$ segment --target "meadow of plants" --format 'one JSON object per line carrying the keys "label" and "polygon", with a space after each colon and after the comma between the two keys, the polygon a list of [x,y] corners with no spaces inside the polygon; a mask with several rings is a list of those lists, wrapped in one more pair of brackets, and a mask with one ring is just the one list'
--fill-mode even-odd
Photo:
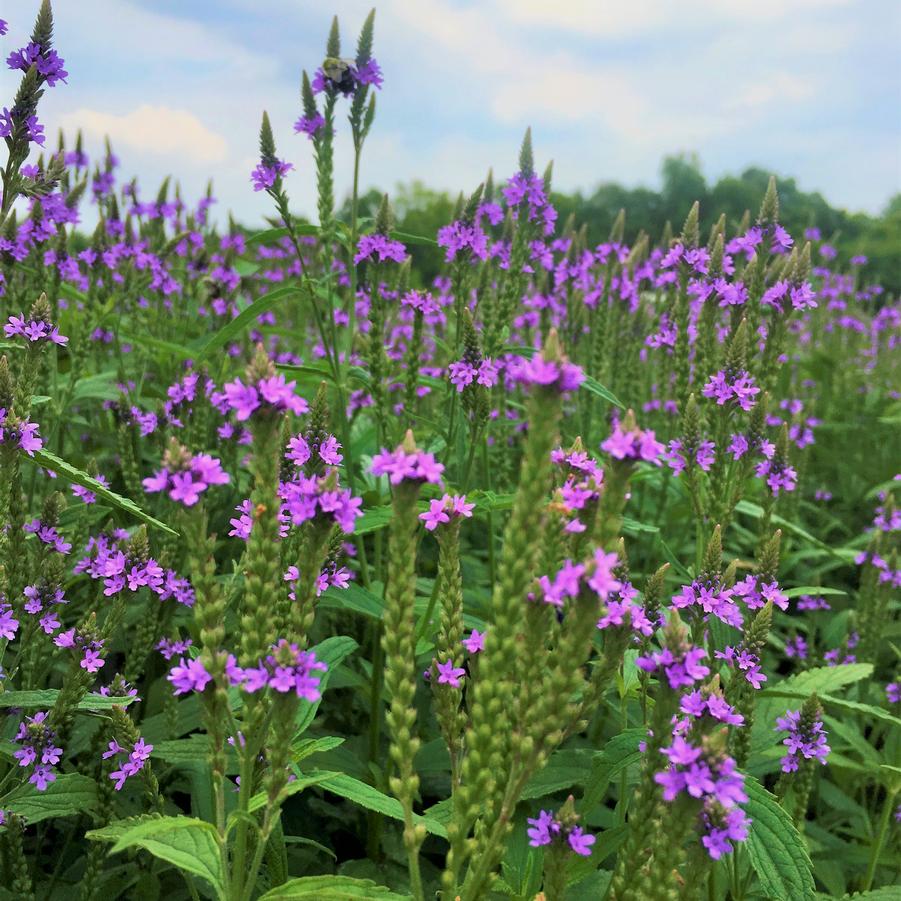
{"label": "meadow of plants", "polygon": [[[901,898],[901,564],[900,560],[901,306],[862,276],[864,258],[840,268],[831,235],[781,227],[776,182],[740,222],[694,206],[674,228],[624,244],[625,210],[601,244],[588,243],[579,221],[559,221],[550,197],[552,173],[536,162],[527,133],[516,171],[469,187],[436,235],[396,231],[388,197],[372,218],[359,214],[359,171],[383,82],[369,15],[350,50],[334,24],[322,56],[303,74],[294,145],[277,148],[263,113],[257,164],[246,187],[271,198],[271,228],[255,232],[209,222],[212,194],[190,202],[169,182],[152,187],[121,179],[113,149],[89,159],[79,138],[54,146],[39,120],[42,94],[68,90],[46,0],[26,46],[3,48],[21,84],[0,115],[6,149],[0,209],[0,592],[0,899],[547,899],[873,899]],[[315,224],[296,216],[289,198],[293,169],[315,169],[319,196]],[[440,247],[445,269],[432,281],[410,264],[412,246]],[[332,171],[337,132],[352,136],[354,170]],[[348,190],[350,216],[338,218],[336,192]]]}

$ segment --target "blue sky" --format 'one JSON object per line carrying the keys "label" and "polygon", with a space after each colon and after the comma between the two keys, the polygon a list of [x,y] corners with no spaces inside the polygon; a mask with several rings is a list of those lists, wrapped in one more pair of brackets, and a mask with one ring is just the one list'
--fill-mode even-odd
{"label": "blue sky", "polygon": [[[798,179],[802,189],[819,190],[836,205],[876,212],[901,185],[901,63],[901,1],[893,0],[385,0],[377,5],[375,52],[387,77],[363,163],[362,182],[391,191],[397,183],[418,179],[433,187],[469,191],[491,166],[500,177],[513,170],[522,133],[531,124],[539,165],[553,158],[557,187],[590,189],[603,180],[656,186],[663,154],[696,150],[708,179],[755,164]],[[358,30],[371,2],[336,0],[56,0],[56,45],[68,63],[69,83],[48,91],[41,116],[50,134],[83,126],[89,151],[100,149],[103,134],[110,133],[126,176],[137,174],[149,195],[166,173],[175,172],[187,197],[196,197],[212,175],[221,212],[231,208],[242,221],[255,221],[271,210],[250,185],[260,114],[265,107],[274,121],[279,152],[297,167],[287,183],[298,211],[314,210],[313,172],[308,141],[291,130],[299,111],[299,72],[319,66],[332,12],[340,15],[345,55],[352,55]],[[6,0],[3,16],[10,21],[10,34],[1,39],[5,53],[24,42],[38,0]],[[339,197],[350,187],[350,147],[342,138],[336,159]],[[17,81],[4,69],[0,88],[10,98]]]}

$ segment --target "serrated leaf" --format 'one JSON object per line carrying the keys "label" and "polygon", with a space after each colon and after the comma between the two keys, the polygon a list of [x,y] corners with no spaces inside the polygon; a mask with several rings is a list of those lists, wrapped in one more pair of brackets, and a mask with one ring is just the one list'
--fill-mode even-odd
{"label": "serrated leaf", "polygon": [[36,450],[30,459],[42,467],[52,470],[66,481],[87,488],[110,504],[146,523],[178,538],[178,532],[144,511],[133,501],[112,491],[86,473],[47,450]]}
{"label": "serrated leaf", "polygon": [[633,728],[623,731],[609,740],[602,750],[593,756],[590,773],[585,780],[585,792],[578,806],[581,811],[590,811],[602,801],[608,785],[613,778],[628,767],[640,761],[641,755],[638,744],[647,737],[647,729]]}
{"label": "serrated leaf", "polygon": [[200,763],[205,763],[211,748],[209,736],[194,734],[186,739],[177,739],[155,742],[150,756],[174,765]]}
{"label": "serrated leaf", "polygon": [[[60,692],[56,689],[45,689],[43,690],[25,690],[0,693],[0,708],[8,708],[12,707],[25,709],[50,708],[55,704]],[[80,700],[77,706],[77,710],[94,711],[101,711],[110,710],[114,707],[125,707],[138,699],[134,697],[110,697],[97,694],[88,694]]]}
{"label": "serrated leaf", "polygon": [[765,897],[778,901],[811,901],[814,897],[814,883],[811,871],[811,863],[805,844],[788,814],[779,804],[775,797],[765,790],[755,778],[746,775],[745,788],[749,797],[744,809],[751,820],[748,840],[744,845]]}
{"label": "serrated leaf", "polygon": [[[179,816],[148,819],[128,829],[119,835],[110,851],[111,855],[135,847],[139,847],[180,869],[204,879],[212,886],[218,898],[224,898],[223,877],[216,830],[210,823],[190,817]],[[109,840],[99,831],[94,835],[88,832],[88,837]]]}
{"label": "serrated leaf", "polygon": [[[403,820],[404,814],[400,802],[358,779],[343,773],[337,773],[318,783],[319,787],[351,801],[368,810],[374,811],[398,820]],[[445,838],[447,833],[445,827],[433,817],[414,815],[415,822],[422,824],[428,832]],[[310,776],[317,775],[315,770]]]}
{"label": "serrated leaf", "polygon": [[870,677],[873,671],[872,664],[860,663],[829,667],[817,667],[794,675],[773,686],[761,691],[761,695],[771,695],[778,691],[783,693],[788,692],[806,697],[813,693],[827,693]]}
{"label": "serrated leaf", "polygon": [[27,783],[19,786],[0,800],[0,807],[25,818],[28,823],[34,823],[46,819],[91,813],[95,810],[97,802],[97,792],[94,780],[87,776],[75,773],[59,775],[44,791],[38,791],[34,785]]}
{"label": "serrated leaf", "polygon": [[204,361],[215,351],[225,346],[230,341],[240,335],[256,321],[257,317],[269,311],[282,301],[291,296],[300,297],[301,293],[298,289],[292,286],[285,286],[268,292],[253,302],[214,334],[198,351],[194,365],[198,365]]}
{"label": "serrated leaf", "polygon": [[410,895],[401,895],[368,879],[360,879],[338,875],[297,877],[282,885],[271,889],[262,896],[258,901],[293,901],[293,899],[314,899],[324,901],[359,901],[359,899],[383,899],[383,901],[408,901]]}

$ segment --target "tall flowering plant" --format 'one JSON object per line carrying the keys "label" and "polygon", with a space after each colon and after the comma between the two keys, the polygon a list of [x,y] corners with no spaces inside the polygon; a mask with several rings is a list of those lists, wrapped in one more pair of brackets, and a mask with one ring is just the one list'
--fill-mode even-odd
{"label": "tall flowering plant", "polygon": [[[37,111],[44,95],[67,83],[47,1],[29,34],[0,19],[18,89],[0,117],[7,152],[0,205],[0,806],[0,886],[14,897],[210,897],[226,901],[290,898],[425,898],[798,899],[892,890],[899,796],[898,539],[898,305],[815,229],[791,229],[771,180],[755,217],[732,223],[695,203],[678,234],[638,235],[624,210],[604,239],[558,215],[551,168],[541,170],[528,132],[514,173],[470,187],[429,235],[398,222],[388,196],[370,203],[361,192],[362,164],[387,76],[375,55],[375,13],[365,17],[351,57],[334,20],[321,58],[301,74],[294,143],[276,148],[279,123],[264,113],[248,188],[272,203],[271,229],[252,233],[235,217],[215,217],[212,186],[193,203],[168,180],[155,192],[125,178],[110,143],[92,158],[81,135],[63,136],[52,155]],[[300,219],[288,191],[308,165],[316,177],[315,221]],[[354,163],[345,174],[337,165],[341,128],[348,128]],[[434,278],[420,254],[429,248],[444,264]]]}

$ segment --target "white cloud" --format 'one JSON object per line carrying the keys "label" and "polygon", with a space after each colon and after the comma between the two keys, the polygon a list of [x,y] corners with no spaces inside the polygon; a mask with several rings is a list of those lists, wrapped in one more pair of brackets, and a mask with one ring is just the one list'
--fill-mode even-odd
{"label": "white cloud", "polygon": [[193,114],[187,110],[143,104],[128,114],[118,115],[87,108],[79,108],[62,116],[58,124],[71,135],[80,127],[89,137],[100,138],[109,137],[114,146],[122,145],[143,152],[176,158],[186,158],[197,163],[220,163],[228,157],[228,143],[224,137],[208,128]]}
{"label": "white cloud", "polygon": [[611,38],[637,35],[681,24],[692,28],[707,23],[726,22],[746,24],[750,21],[773,21],[795,16],[800,12],[814,12],[849,4],[851,0],[707,0],[628,0],[566,0],[557,4],[546,0],[494,0],[495,9],[506,21],[536,28],[569,31],[579,35],[590,35]]}

